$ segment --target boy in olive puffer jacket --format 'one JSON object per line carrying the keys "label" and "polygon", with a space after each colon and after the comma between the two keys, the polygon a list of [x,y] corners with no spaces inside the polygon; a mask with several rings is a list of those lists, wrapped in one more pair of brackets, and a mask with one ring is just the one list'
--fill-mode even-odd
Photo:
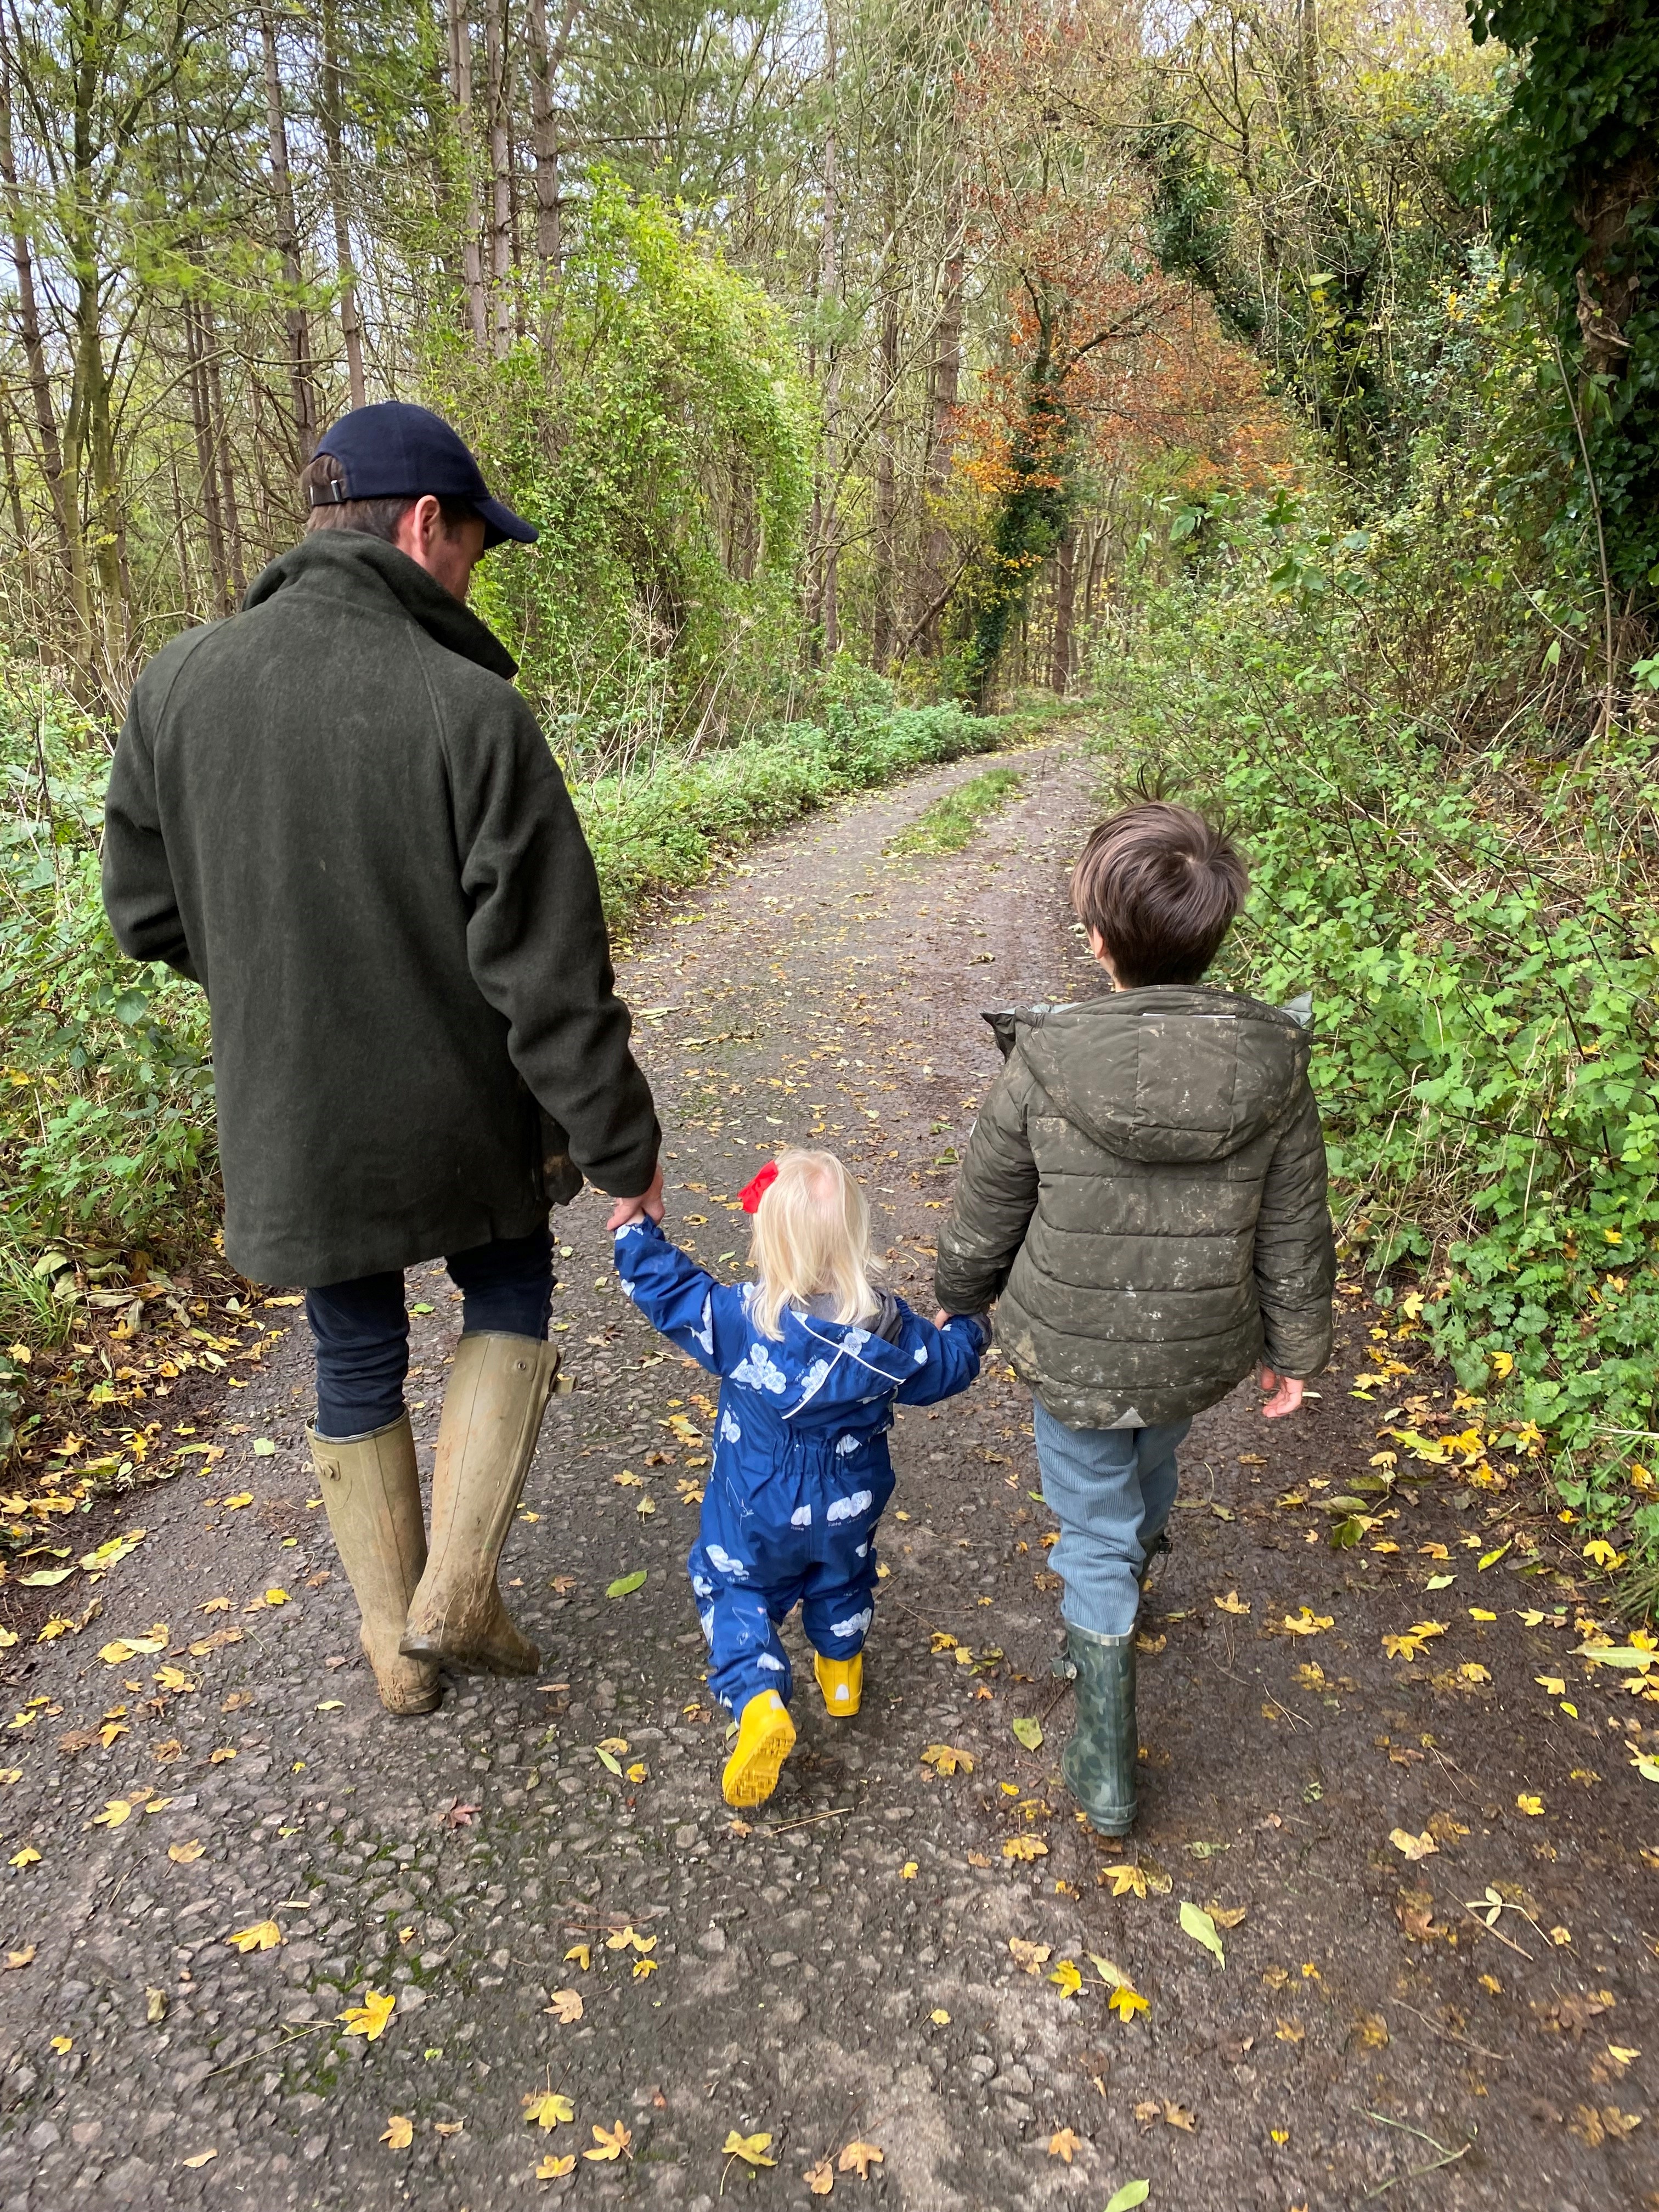
{"label": "boy in olive puffer jacket", "polygon": [[951,1217],[939,1239],[935,1288],[943,1310],[969,1314],[997,1303],[997,1340],[1031,1390],[1042,1491],[1062,1529],[1051,1561],[1065,1583],[1062,1613],[1077,1692],[1077,1724],[1061,1764],[1069,1786],[1097,1830],[1122,1834],[1136,1813],[1135,1621],[1142,1584],[1176,1495],[1176,1450],[1194,1414],[1224,1397],[1259,1362],[1267,1419],[1291,1414],[1329,1357],[1334,1264],[1322,1130],[1308,1075],[1309,1036],[1294,1014],[1201,984],[1249,887],[1244,862],[1231,839],[1188,809],[1154,801],[1130,808],[1093,831],[1072,876],[1073,902],[1113,993],[1077,1006],[1024,1009],[991,1018],[1006,1058],[967,1146]]}

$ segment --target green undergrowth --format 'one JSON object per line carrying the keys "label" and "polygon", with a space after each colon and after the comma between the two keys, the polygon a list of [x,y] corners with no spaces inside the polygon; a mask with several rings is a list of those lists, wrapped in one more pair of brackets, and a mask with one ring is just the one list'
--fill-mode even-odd
{"label": "green undergrowth", "polygon": [[[100,896],[98,841],[110,750],[106,733],[30,665],[0,665],[0,1458],[7,1449],[30,1350],[60,1344],[105,1282],[124,1282],[135,1250],[165,1266],[204,1246],[216,1231],[219,1203],[207,1008],[200,993],[159,966],[137,968],[120,957],[106,926]],[[1037,713],[978,719],[952,704],[905,705],[883,680],[841,670],[825,687],[817,721],[795,723],[696,757],[662,759],[647,773],[577,785],[575,791],[613,927],[636,919],[655,896],[702,881],[720,858],[828,803],[925,767],[1006,745],[1038,726]]]}
{"label": "green undergrowth", "polygon": [[[1253,861],[1253,896],[1224,951],[1217,979],[1277,1002],[1310,988],[1316,1013],[1314,1075],[1326,1120],[1345,1263],[1369,1272],[1385,1304],[1415,1285],[1429,1340],[1486,1409],[1487,1430],[1546,1447],[1562,1515],[1592,1571],[1624,1572],[1622,1595],[1648,1604],[1659,1587],[1659,1071],[1653,1042],[1659,995],[1659,866],[1652,737],[1638,730],[1563,744],[1522,714],[1494,740],[1463,744],[1379,696],[1341,617],[1285,593],[1283,545],[1239,526],[1225,566],[1147,592],[1139,621],[1099,661],[1115,789],[1157,788],[1231,817]],[[1498,1490],[1507,1480],[1483,1460],[1471,1479]]]}
{"label": "green undergrowth", "polygon": [[928,807],[887,844],[884,850],[890,856],[945,854],[963,850],[985,822],[1001,810],[1024,782],[1020,771],[994,768],[963,783]]}

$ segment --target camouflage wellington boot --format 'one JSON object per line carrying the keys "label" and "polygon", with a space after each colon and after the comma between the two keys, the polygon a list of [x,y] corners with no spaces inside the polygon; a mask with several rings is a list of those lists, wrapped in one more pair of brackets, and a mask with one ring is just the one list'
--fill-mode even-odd
{"label": "camouflage wellington boot", "polygon": [[1075,1682],[1075,1727],[1060,1761],[1065,1781],[1093,1827],[1103,1835],[1122,1836],[1133,1826],[1137,1813],[1138,1739],[1135,1704],[1136,1671],[1134,1634],[1113,1638],[1067,1624],[1068,1668]]}

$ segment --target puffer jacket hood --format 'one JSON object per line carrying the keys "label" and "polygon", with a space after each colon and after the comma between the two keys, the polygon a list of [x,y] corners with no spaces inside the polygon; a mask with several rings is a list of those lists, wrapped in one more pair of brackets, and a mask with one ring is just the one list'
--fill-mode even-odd
{"label": "puffer jacket hood", "polygon": [[1198,988],[1157,987],[1054,1008],[1022,1008],[987,1018],[1000,1036],[1018,1042],[1028,1066],[1056,1109],[1092,1141],[1117,1156],[1153,1163],[1218,1161],[1235,1155],[1279,1120],[1307,1069],[1309,1041],[1294,1015],[1232,994]]}

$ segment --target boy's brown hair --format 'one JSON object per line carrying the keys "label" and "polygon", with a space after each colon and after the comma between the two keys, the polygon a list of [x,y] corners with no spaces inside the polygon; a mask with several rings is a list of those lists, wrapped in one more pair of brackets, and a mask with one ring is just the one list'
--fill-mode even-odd
{"label": "boy's brown hair", "polygon": [[1085,927],[1098,933],[1121,988],[1196,983],[1211,964],[1249,890],[1246,861],[1228,834],[1187,807],[1154,799],[1126,809],[1092,831],[1072,873],[1071,893],[1074,910]]}

